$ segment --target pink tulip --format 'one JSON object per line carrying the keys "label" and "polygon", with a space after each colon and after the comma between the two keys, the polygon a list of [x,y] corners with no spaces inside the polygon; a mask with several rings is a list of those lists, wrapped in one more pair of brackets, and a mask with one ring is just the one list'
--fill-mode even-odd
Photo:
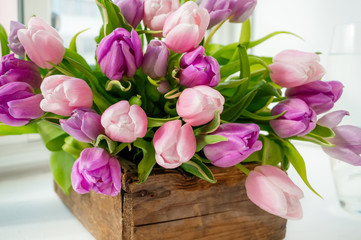
{"label": "pink tulip", "polygon": [[304,52],[296,50],[285,50],[276,55],[273,59],[273,63],[269,67],[271,71],[270,76],[273,82],[283,87],[289,88],[298,86],[321,79],[325,73],[324,69],[319,63],[320,59],[318,55],[314,53]]}
{"label": "pink tulip", "polygon": [[165,38],[165,43],[172,52],[181,53],[189,51],[196,47],[200,43],[204,36],[208,26],[210,19],[209,13],[206,9],[198,7],[196,3],[189,1],[184,4],[174,12],[168,16],[165,22],[163,29],[163,35]]}
{"label": "pink tulip", "polygon": [[70,116],[73,110],[80,107],[86,107],[90,108],[92,106],[93,96],[92,92],[90,88],[84,80],[63,75],[52,75],[44,79],[40,87],[42,94],[44,97],[40,104],[41,109],[45,111],[54,113],[60,115],[66,116]]}
{"label": "pink tulip", "polygon": [[301,189],[294,184],[285,172],[276,167],[268,165],[262,165],[264,166],[259,166],[249,173],[245,184],[247,195],[251,201],[264,210],[272,214],[288,219],[301,219],[303,214],[300,200],[304,195]]}
{"label": "pink tulip", "polygon": [[177,102],[176,109],[179,116],[183,118],[183,120],[193,126],[199,126],[207,123],[211,121],[214,117],[215,113],[218,110],[221,114],[223,110],[223,105],[225,101],[224,97],[216,90],[208,86],[200,85],[192,88],[188,88],[183,91],[180,96]]}
{"label": "pink tulip", "polygon": [[52,69],[50,68],[54,67],[48,62],[55,64],[59,64],[62,60],[65,53],[65,49],[63,45],[63,40],[54,28],[47,24],[42,18],[37,17],[33,17],[29,20],[27,29],[21,29],[17,32],[19,40],[24,48],[26,53],[31,60],[37,65],[42,68]]}
{"label": "pink tulip", "polygon": [[192,158],[195,153],[196,149],[196,139],[190,124],[186,124],[182,126],[182,122],[179,120],[175,120],[173,121],[167,122],[160,127],[156,132],[153,139],[153,142],[156,154],[156,160],[159,165],[165,168],[171,169],[179,166],[183,163],[188,161]]}
{"label": "pink tulip", "polygon": [[101,118],[101,123],[105,130],[106,135],[110,138],[115,141],[130,143],[134,141],[138,138],[143,138],[147,131],[147,126],[148,122],[146,114],[140,106],[136,105],[130,105],[128,101],[124,100],[114,104],[104,111]]}

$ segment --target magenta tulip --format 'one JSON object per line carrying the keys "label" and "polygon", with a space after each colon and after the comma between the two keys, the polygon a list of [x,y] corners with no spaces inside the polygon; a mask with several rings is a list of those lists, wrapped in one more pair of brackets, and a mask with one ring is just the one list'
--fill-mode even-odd
{"label": "magenta tulip", "polygon": [[324,68],[319,64],[320,60],[319,56],[314,53],[304,52],[296,50],[285,50],[277,54],[273,59],[273,63],[269,65],[271,71],[270,76],[273,82],[274,82],[280,86],[288,88],[295,87],[311,82],[318,80],[322,78],[325,72]]}
{"label": "magenta tulip", "polygon": [[118,195],[121,189],[121,170],[119,162],[115,157],[111,157],[107,151],[102,148],[95,147],[93,148],[87,148],[82,151],[79,158],[75,162],[72,169],[71,176],[71,180],[74,191],[81,194],[87,193],[90,191],[94,191],[101,194],[106,195],[114,196]]}
{"label": "magenta tulip", "polygon": [[192,158],[195,153],[196,149],[196,139],[191,126],[192,125],[186,124],[182,126],[182,122],[179,120],[175,120],[173,121],[167,122],[160,127],[156,132],[153,139],[153,142],[156,154],[156,160],[159,165],[165,168],[171,169],[179,166],[183,163],[188,161]]}
{"label": "magenta tulip", "polygon": [[23,57],[25,54],[25,50],[21,43],[20,42],[17,34],[18,30],[22,29],[26,29],[26,26],[20,23],[15,21],[11,21],[10,24],[10,33],[8,39],[9,44],[8,45],[9,49],[16,54]]}
{"label": "magenta tulip", "polygon": [[63,40],[54,28],[49,25],[42,19],[38,17],[33,17],[29,20],[27,29],[21,29],[17,32],[19,40],[24,48],[26,53],[31,60],[37,65],[42,68],[52,69],[50,68],[54,67],[48,62],[55,64],[59,64],[62,60],[65,53],[65,49],[63,45]]}
{"label": "magenta tulip", "polygon": [[246,180],[245,187],[246,187],[247,195],[251,201],[262,209],[272,214],[288,219],[296,220],[297,219],[301,219],[303,215],[302,211],[302,207],[299,200],[304,197],[302,190],[294,184],[285,172],[276,167],[268,165],[264,165],[262,166],[257,166],[254,170],[250,172]]}
{"label": "magenta tulip", "polygon": [[210,122],[214,117],[217,110],[222,113],[223,109],[223,105],[225,101],[224,97],[216,90],[208,86],[202,85],[191,88],[188,88],[183,91],[180,96],[177,102],[176,109],[179,116],[183,118],[183,120],[193,126],[198,126]]}
{"label": "magenta tulip", "polygon": [[168,68],[168,63],[169,51],[167,47],[162,41],[153,39],[149,43],[145,54],[143,59],[142,68],[143,72],[148,75],[153,79],[164,77],[166,75]]}
{"label": "magenta tulip", "polygon": [[208,30],[214,26],[230,17],[232,10],[230,7],[230,1],[228,0],[198,0],[196,1],[199,6],[204,8],[209,12],[210,16],[210,22],[208,26]]}
{"label": "magenta tulip", "polygon": [[89,108],[92,106],[93,96],[92,92],[90,88],[84,80],[76,78],[66,76],[62,75],[51,75],[53,76],[46,77],[43,81],[40,88],[44,98],[41,102],[41,108],[45,111],[54,113],[60,115],[66,116],[70,116],[73,110],[80,107],[85,107]]}
{"label": "magenta tulip", "polygon": [[130,143],[134,141],[138,138],[143,138],[147,131],[147,126],[148,122],[146,114],[140,106],[136,105],[130,105],[128,101],[123,100],[111,106],[105,110],[101,117],[101,123],[105,130],[106,135],[110,138],[115,141]]}
{"label": "magenta tulip", "polygon": [[114,0],[114,3],[120,8],[121,12],[128,23],[134,28],[138,26],[144,15],[144,5],[143,0]]}

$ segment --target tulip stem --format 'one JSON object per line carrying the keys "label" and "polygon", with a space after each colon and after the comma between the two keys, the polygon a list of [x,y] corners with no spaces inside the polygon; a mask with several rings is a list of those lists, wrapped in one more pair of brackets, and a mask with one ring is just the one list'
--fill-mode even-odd
{"label": "tulip stem", "polygon": [[205,41],[203,45],[204,48],[206,49],[211,40],[213,36],[217,31],[228,19],[225,20],[218,24],[213,28]]}
{"label": "tulip stem", "polygon": [[247,175],[249,175],[250,171],[250,170],[241,164],[240,163],[234,166],[238,167],[237,168]]}

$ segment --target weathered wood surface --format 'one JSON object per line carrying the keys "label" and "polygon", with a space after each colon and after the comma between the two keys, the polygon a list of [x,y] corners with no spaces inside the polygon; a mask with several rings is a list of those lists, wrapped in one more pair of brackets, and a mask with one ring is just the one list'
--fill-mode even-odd
{"label": "weathered wood surface", "polygon": [[[99,240],[107,239],[142,240],[150,239],[154,240],[171,239],[188,240],[201,239],[214,240],[219,239],[226,240],[230,239],[245,240],[276,240],[284,238],[286,229],[286,220],[269,214],[255,206],[247,197],[244,185],[246,176],[235,168],[211,168],[218,183],[212,184],[195,177],[190,176],[176,170],[155,169],[144,184],[137,184],[136,172],[126,172],[122,177],[122,196],[112,198],[93,193],[82,195],[72,192],[69,197],[63,195],[58,188],[57,192],[67,206],[91,233]],[[251,170],[256,165],[248,165]]]}

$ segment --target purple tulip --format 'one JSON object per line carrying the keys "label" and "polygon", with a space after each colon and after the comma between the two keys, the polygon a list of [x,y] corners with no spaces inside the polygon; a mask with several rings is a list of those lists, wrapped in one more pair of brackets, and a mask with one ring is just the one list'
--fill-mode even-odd
{"label": "purple tulip", "polygon": [[205,51],[202,46],[198,46],[196,49],[183,55],[180,61],[180,67],[182,68],[179,73],[180,84],[186,87],[192,87],[200,85],[206,85],[212,87],[217,86],[220,80],[220,67],[216,59],[212,57],[208,56],[204,56]]}
{"label": "purple tulip", "polygon": [[75,162],[72,169],[71,176],[71,180],[73,188],[75,191],[81,194],[87,193],[90,191],[95,191],[96,193],[100,193],[104,195],[116,196],[120,192],[121,188],[121,170],[119,162],[115,157],[111,157],[109,153],[103,148],[93,147],[95,148],[87,148],[82,151],[79,158]]}
{"label": "purple tulip", "polygon": [[319,80],[315,81],[307,84],[292,88],[287,89],[286,93],[285,93],[287,97],[292,98],[297,98],[301,99],[307,103],[317,114],[320,114],[326,112],[332,108],[337,100],[342,96],[343,86],[341,82],[337,81],[324,82]]}
{"label": "purple tulip", "polygon": [[114,3],[120,8],[121,12],[128,23],[135,28],[137,27],[144,16],[144,1],[142,0],[115,0]]}
{"label": "purple tulip", "polygon": [[254,124],[229,123],[220,125],[216,131],[211,134],[214,135],[220,135],[226,137],[228,141],[221,142],[213,144],[206,145],[203,151],[207,158],[211,161],[213,165],[220,167],[230,167],[235,165],[241,162],[254,152],[262,149],[262,142],[258,140],[259,134],[260,129],[258,125]]}
{"label": "purple tulip", "polygon": [[230,9],[234,10],[233,11],[229,20],[231,22],[239,23],[244,22],[251,16],[256,6],[257,2],[257,0],[230,0]]}
{"label": "purple tulip", "polygon": [[349,115],[347,111],[341,110],[333,112],[327,114],[317,121],[318,124],[331,128],[335,132],[335,137],[327,140],[335,146],[331,147],[322,147],[325,153],[336,159],[343,161],[356,166],[361,166],[361,128],[351,125],[347,125],[337,126],[342,120],[345,115]]}
{"label": "purple tulip", "polygon": [[24,82],[30,85],[34,89],[39,88],[42,80],[39,69],[34,63],[30,61],[26,61],[16,58],[14,54],[9,54],[1,57],[0,70],[0,86],[4,85],[11,82]]}
{"label": "purple tulip", "polygon": [[148,75],[153,79],[158,78],[164,77],[166,75],[168,67],[168,63],[169,51],[167,47],[162,41],[158,40],[151,40],[148,46],[145,54],[143,60],[142,68],[144,73]]}
{"label": "purple tulip", "polygon": [[81,107],[72,111],[71,115],[69,119],[59,119],[60,124],[64,131],[71,135],[75,139],[81,142],[89,143],[97,139],[98,135],[104,134],[104,129],[101,124],[101,116],[91,109],[89,108]]}
{"label": "purple tulip", "polygon": [[15,21],[11,21],[10,24],[10,33],[8,39],[9,44],[8,45],[9,49],[16,54],[20,56],[25,56],[25,50],[18,38],[17,33],[19,29],[26,29],[26,26],[20,23]]}
{"label": "purple tulip", "polygon": [[141,67],[143,57],[141,41],[137,33],[133,29],[130,34],[127,30],[121,28],[117,28],[111,33],[102,39],[102,41],[100,42],[96,51],[97,59],[99,65],[104,74],[111,80],[121,80],[125,74],[129,78],[134,76],[136,72],[137,68]]}
{"label": "purple tulip", "polygon": [[210,16],[210,22],[208,26],[208,30],[214,26],[230,17],[232,10],[230,7],[230,1],[228,0],[224,1],[216,0],[199,0],[196,2],[200,5],[199,6],[204,8],[209,12]]}
{"label": "purple tulip", "polygon": [[307,134],[311,131],[316,127],[316,122],[317,116],[315,112],[301,99],[294,98],[292,99],[288,99],[279,103],[272,109],[271,114],[276,115],[280,114],[285,111],[287,112],[282,116],[274,120],[270,120],[270,125],[276,133],[276,134],[282,138],[287,138],[293,136],[302,136]]}
{"label": "purple tulip", "polygon": [[29,84],[22,82],[13,82],[4,85],[0,87],[0,122],[12,126],[22,126],[27,124],[32,119],[40,118],[44,114],[40,107],[40,102],[42,98],[41,94],[34,95],[33,90]]}

